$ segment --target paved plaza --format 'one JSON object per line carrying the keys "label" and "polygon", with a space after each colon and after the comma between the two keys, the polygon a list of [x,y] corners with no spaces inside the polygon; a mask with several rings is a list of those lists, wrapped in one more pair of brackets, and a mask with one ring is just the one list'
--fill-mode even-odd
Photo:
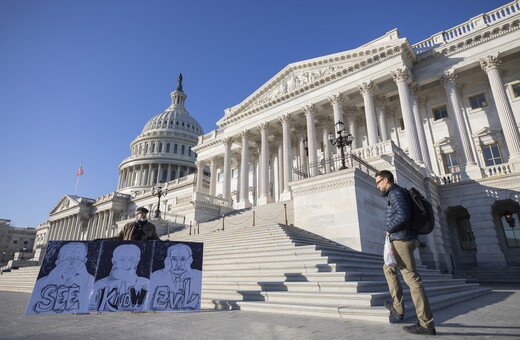
{"label": "paved plaza", "polygon": [[[76,315],[69,314],[59,315],[39,315],[25,316],[23,313],[30,294],[14,292],[0,291],[0,339],[133,339],[137,338],[156,339],[342,339],[414,339],[402,330],[402,325],[411,322],[414,318],[408,318],[408,322],[392,324],[298,316],[270,314],[238,311],[224,311],[204,310],[199,312],[115,313]],[[492,293],[437,311],[435,315],[438,337],[444,339],[520,339],[520,286],[506,286],[494,285]]]}

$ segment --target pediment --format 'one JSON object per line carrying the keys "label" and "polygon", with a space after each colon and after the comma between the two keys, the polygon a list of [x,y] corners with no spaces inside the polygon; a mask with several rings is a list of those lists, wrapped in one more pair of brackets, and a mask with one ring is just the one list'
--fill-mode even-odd
{"label": "pediment", "polygon": [[485,127],[473,133],[472,137],[481,137],[491,135],[493,135],[501,131],[500,129],[496,129],[488,127]]}
{"label": "pediment", "polygon": [[434,145],[436,147],[447,145],[450,145],[454,143],[455,141],[455,140],[449,137],[445,137],[436,141]]}
{"label": "pediment", "polygon": [[217,122],[218,126],[223,127],[228,124],[230,119],[252,110],[265,108],[293,97],[304,92],[309,89],[314,88],[335,79],[341,78],[366,68],[390,57],[403,54],[404,49],[410,57],[414,58],[413,50],[406,39],[400,38],[397,29],[389,32],[384,36],[355,49],[294,63],[288,65],[284,68],[241,103],[225,110],[225,116]]}
{"label": "pediment", "polygon": [[75,206],[78,206],[79,204],[78,200],[73,197],[74,196],[64,195],[60,201],[55,206],[50,213],[50,215],[69,209]]}

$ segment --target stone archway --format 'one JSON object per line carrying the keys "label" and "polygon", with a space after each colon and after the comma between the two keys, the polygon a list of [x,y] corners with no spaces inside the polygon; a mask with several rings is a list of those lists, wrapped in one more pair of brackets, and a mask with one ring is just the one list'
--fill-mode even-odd
{"label": "stone archway", "polygon": [[[520,207],[519,203],[507,198],[506,200],[499,200],[491,205],[491,213],[493,217],[494,226],[495,226],[500,247],[506,259],[508,266],[513,266],[517,267],[520,266]],[[505,218],[506,212],[511,213],[514,219],[514,225],[512,228]]]}
{"label": "stone archway", "polygon": [[470,216],[467,209],[461,206],[455,206],[447,209],[446,213],[450,235],[450,241],[452,252],[451,260],[455,272],[467,269],[473,269],[478,265],[477,256],[477,249],[470,221]]}

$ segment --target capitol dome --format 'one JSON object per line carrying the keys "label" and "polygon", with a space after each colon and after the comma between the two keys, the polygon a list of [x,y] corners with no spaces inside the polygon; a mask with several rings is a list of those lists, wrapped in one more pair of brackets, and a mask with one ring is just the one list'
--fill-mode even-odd
{"label": "capitol dome", "polygon": [[129,193],[138,189],[148,188],[161,182],[167,182],[196,172],[195,162],[197,154],[190,149],[197,144],[198,136],[203,134],[202,126],[185,110],[185,101],[187,97],[182,88],[182,73],[178,80],[178,85],[175,91],[171,93],[172,104],[166,110],[150,119],[143,128],[142,133],[130,144],[131,156],[122,161],[119,167],[119,175],[118,192]]}

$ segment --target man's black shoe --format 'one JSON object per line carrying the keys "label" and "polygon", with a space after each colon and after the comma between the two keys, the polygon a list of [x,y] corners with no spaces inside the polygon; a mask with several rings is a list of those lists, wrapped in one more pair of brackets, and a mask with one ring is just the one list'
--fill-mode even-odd
{"label": "man's black shoe", "polygon": [[430,328],[426,328],[419,325],[420,324],[414,324],[416,325],[404,326],[403,329],[404,331],[411,334],[430,335],[436,335],[436,331],[434,325]]}
{"label": "man's black shoe", "polygon": [[388,309],[394,317],[398,319],[399,320],[403,320],[404,316],[404,314],[401,314],[396,311],[391,302],[387,301],[385,301],[384,305],[386,309]]}

